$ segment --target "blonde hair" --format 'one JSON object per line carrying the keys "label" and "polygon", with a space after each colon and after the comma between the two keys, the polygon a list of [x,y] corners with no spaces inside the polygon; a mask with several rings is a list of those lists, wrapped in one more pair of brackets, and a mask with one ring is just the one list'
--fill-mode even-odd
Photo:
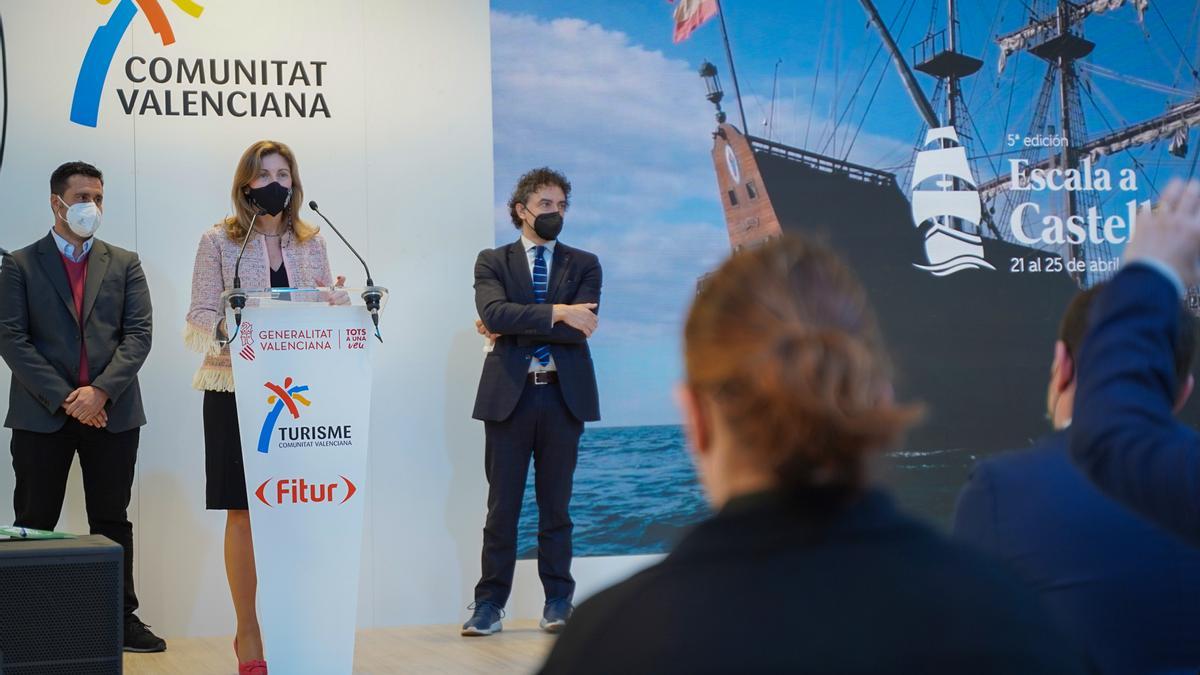
{"label": "blonde hair", "polygon": [[920,417],[920,406],[895,404],[891,399],[891,372],[872,311],[862,287],[844,263],[822,244],[788,235],[732,257],[709,278],[690,309],[685,328],[686,382],[695,391],[709,396],[734,437],[738,451],[748,461],[770,470],[784,487],[803,490],[857,491],[865,481],[865,455],[898,442],[903,431]]}
{"label": "blonde hair", "polygon": [[264,157],[277,154],[287,160],[292,178],[292,196],[284,213],[286,226],[290,228],[298,241],[303,242],[312,238],[319,229],[300,218],[299,212],[303,202],[303,187],[294,153],[285,143],[268,140],[261,140],[251,145],[242,155],[236,167],[231,193],[234,215],[227,217],[222,224],[228,237],[235,241],[241,241],[245,236],[257,210],[244,192],[258,176]]}

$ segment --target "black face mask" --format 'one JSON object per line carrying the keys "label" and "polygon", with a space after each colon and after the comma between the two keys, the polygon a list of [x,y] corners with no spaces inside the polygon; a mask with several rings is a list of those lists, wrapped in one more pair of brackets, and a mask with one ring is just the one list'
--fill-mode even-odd
{"label": "black face mask", "polygon": [[548,241],[556,240],[561,232],[563,225],[563,217],[558,211],[553,211],[548,213],[543,213],[536,216],[533,224],[533,228],[536,234],[542,239]]}
{"label": "black face mask", "polygon": [[285,188],[278,182],[273,182],[265,186],[258,188],[252,188],[246,193],[250,201],[268,215],[275,216],[282,212],[289,204],[292,193],[291,189]]}

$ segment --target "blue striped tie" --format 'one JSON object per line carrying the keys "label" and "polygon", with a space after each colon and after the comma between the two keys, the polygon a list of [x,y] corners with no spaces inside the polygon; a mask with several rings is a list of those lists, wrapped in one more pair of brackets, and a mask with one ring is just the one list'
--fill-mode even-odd
{"label": "blue striped tie", "polygon": [[[535,300],[539,304],[543,304],[547,301],[548,283],[548,270],[544,255],[546,246],[536,246],[532,280]],[[550,359],[550,349],[547,344],[536,345],[533,352],[542,367],[549,365]]]}

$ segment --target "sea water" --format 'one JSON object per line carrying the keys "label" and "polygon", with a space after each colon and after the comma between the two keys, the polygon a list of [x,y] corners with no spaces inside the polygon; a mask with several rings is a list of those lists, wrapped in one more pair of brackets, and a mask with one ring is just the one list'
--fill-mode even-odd
{"label": "sea water", "polygon": [[[667,551],[690,527],[711,513],[698,484],[680,425],[588,428],[581,438],[570,510],[574,526],[574,555],[578,557],[659,553]],[[944,529],[951,521],[956,497],[978,455],[966,450],[915,451],[903,450],[882,455],[874,464],[871,471],[890,491],[904,509]],[[521,559],[536,557],[537,511],[531,466],[520,519],[518,549]]]}

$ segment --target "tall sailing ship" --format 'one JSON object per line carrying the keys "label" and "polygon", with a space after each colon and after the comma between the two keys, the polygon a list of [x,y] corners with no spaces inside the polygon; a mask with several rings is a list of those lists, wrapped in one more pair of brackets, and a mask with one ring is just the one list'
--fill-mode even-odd
{"label": "tall sailing ship", "polygon": [[[903,399],[925,401],[930,412],[924,424],[910,434],[905,447],[930,452],[961,449],[983,452],[1023,446],[1045,432],[1045,385],[1059,318],[1074,294],[1113,275],[1119,254],[1105,237],[1070,237],[1049,243],[1006,227],[1024,195],[1013,195],[1011,175],[999,171],[992,180],[978,181],[968,129],[976,129],[965,108],[961,83],[979,70],[984,62],[959,51],[956,1],[949,0],[946,29],[931,33],[913,49],[913,66],[904,57],[871,0],[860,0],[923,122],[906,181],[895,173],[753,135],[729,122],[721,106],[724,94],[716,66],[705,62],[700,71],[718,115],[711,152],[731,247],[735,252],[791,231],[823,238],[850,264],[870,294],[897,370],[897,394]],[[1092,0],[1085,2],[1034,0],[1028,25],[996,38],[1003,60],[1026,54],[1045,62],[1046,70],[1028,128],[1030,138],[1055,128],[1072,141],[1062,147],[1021,149],[1020,158],[1029,171],[1090,172],[1108,156],[1165,138],[1173,155],[1186,155],[1188,130],[1200,124],[1200,96],[1172,106],[1156,117],[1087,139],[1081,102],[1079,68],[1095,45],[1082,36],[1084,22],[1092,13],[1135,10],[1140,20],[1151,0]],[[1099,198],[1092,189],[1073,189],[1054,194],[1062,221],[1085,225]],[[917,80],[914,70],[935,79],[939,112]],[[1185,415],[1200,422],[1200,407],[1190,406]],[[1049,116],[1056,100],[1058,118]]]}

